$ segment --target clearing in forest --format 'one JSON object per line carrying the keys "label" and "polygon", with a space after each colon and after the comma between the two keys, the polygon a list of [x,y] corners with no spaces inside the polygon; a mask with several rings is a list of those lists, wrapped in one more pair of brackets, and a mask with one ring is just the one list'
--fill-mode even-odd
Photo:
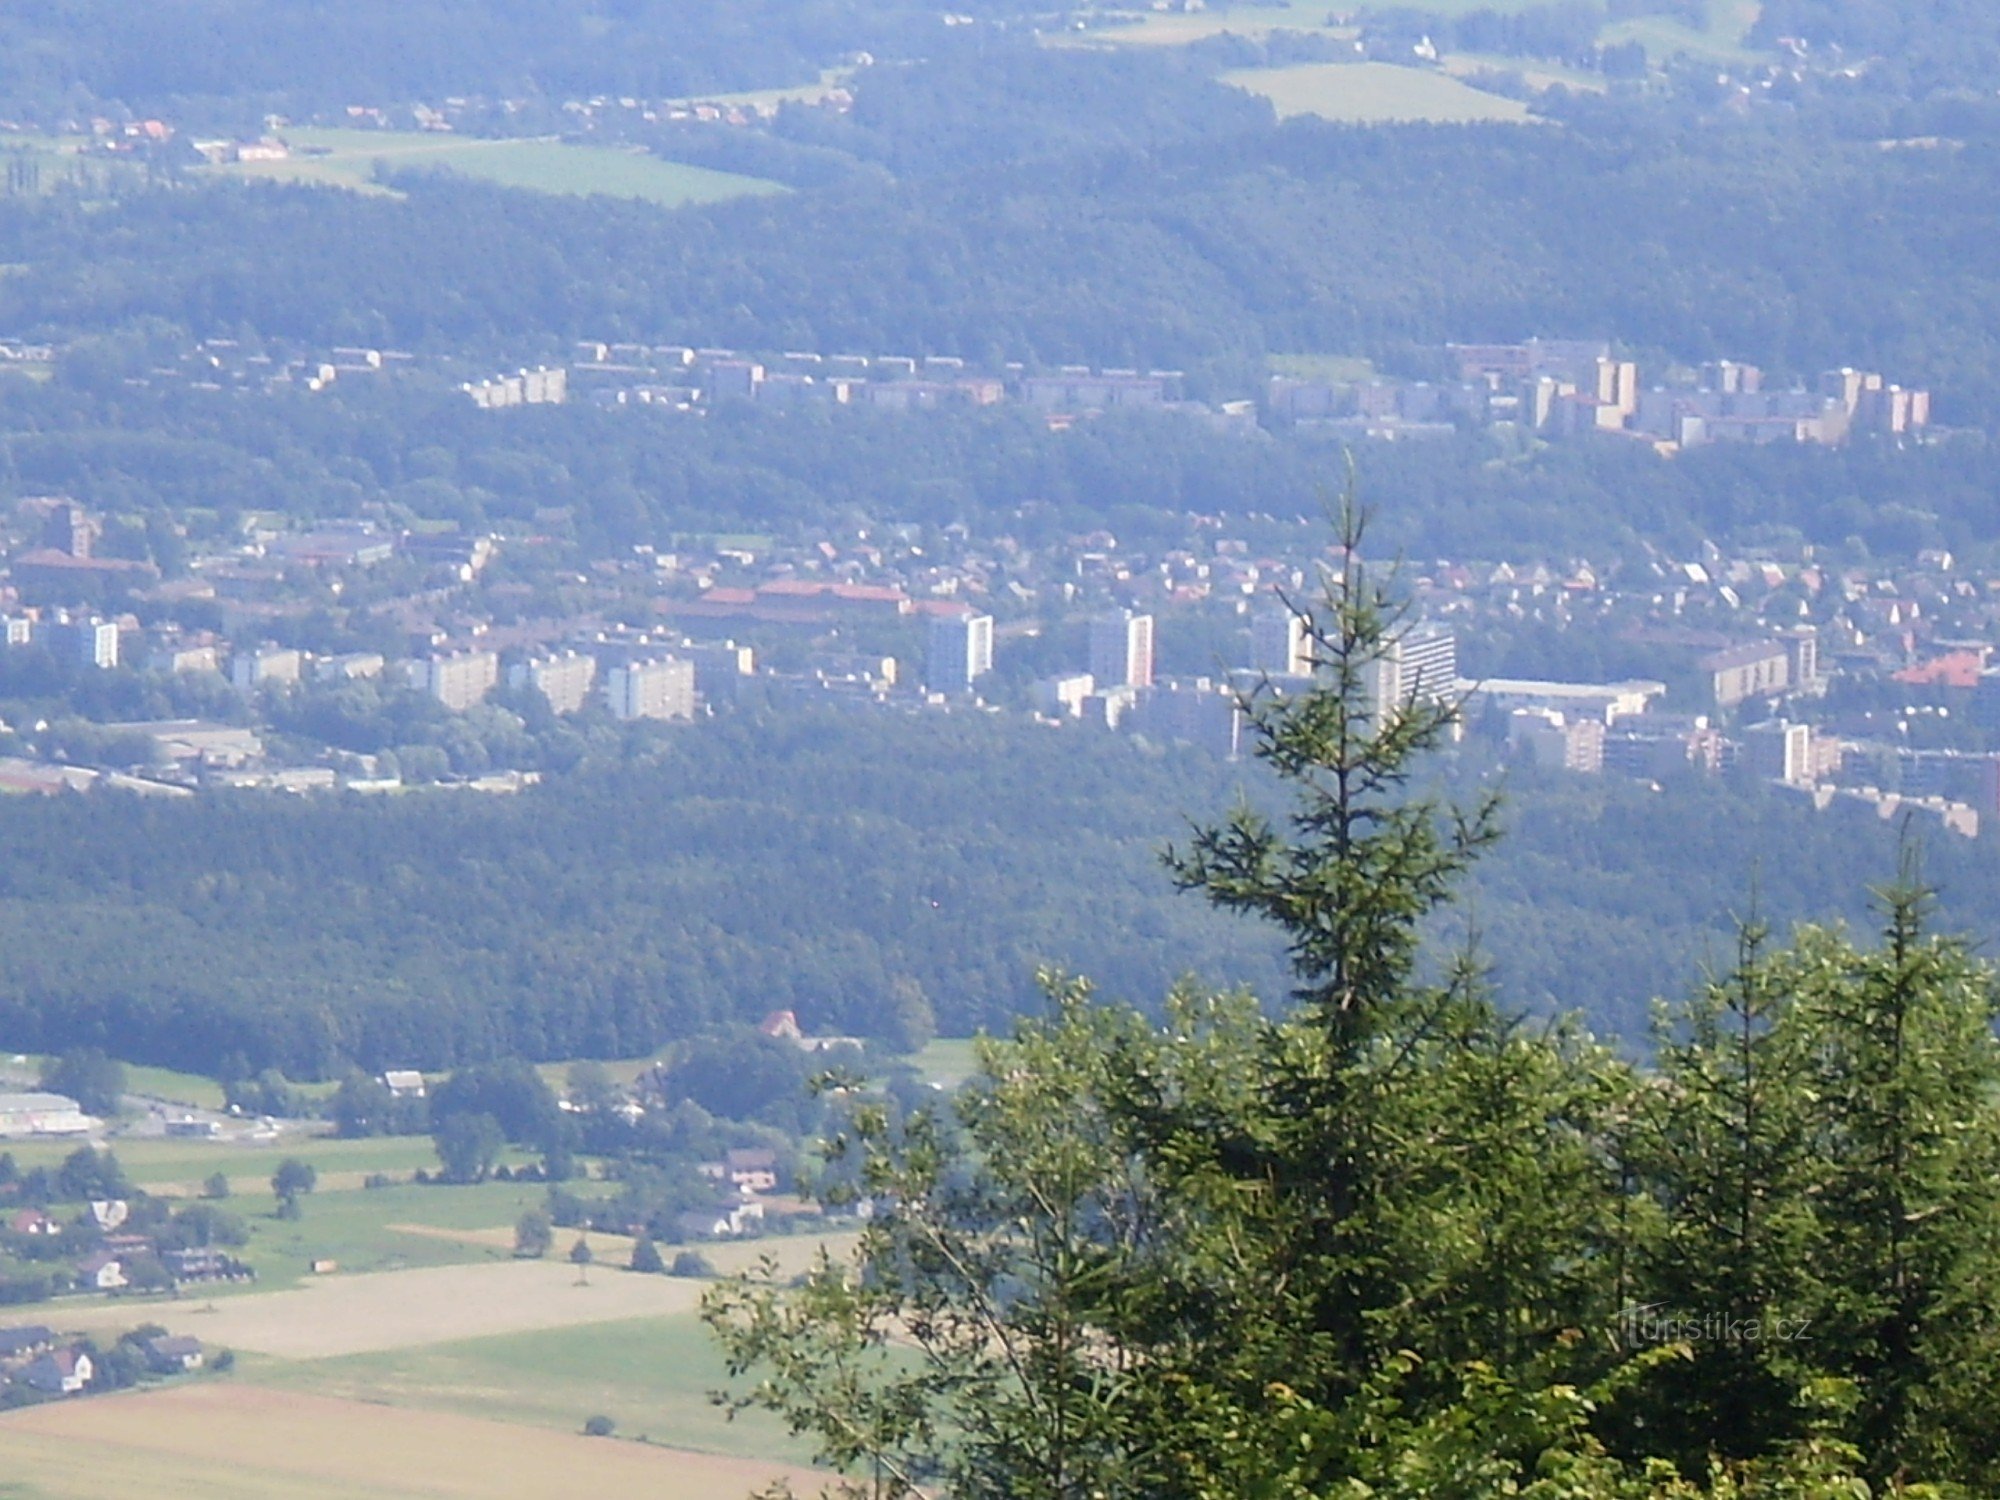
{"label": "clearing in forest", "polygon": [[1428,121],[1441,123],[1526,122],[1532,118],[1522,102],[1482,91],[1440,72],[1373,62],[1356,63],[1317,63],[1283,67],[1233,70],[1222,75],[1222,81],[1270,98],[1281,116],[1316,115],[1327,120],[1361,123]]}

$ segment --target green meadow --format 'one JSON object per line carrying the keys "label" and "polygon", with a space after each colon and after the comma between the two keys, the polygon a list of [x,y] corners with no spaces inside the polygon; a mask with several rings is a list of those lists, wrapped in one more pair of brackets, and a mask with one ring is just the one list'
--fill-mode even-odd
{"label": "green meadow", "polygon": [[247,179],[320,184],[376,194],[393,191],[377,181],[378,168],[389,171],[432,170],[457,174],[508,187],[561,195],[599,195],[642,200],[670,207],[787,191],[779,183],[666,161],[636,149],[575,145],[552,139],[488,139],[429,132],[400,132],[327,128],[296,128],[284,132],[293,155],[281,161],[233,163],[206,170]]}
{"label": "green meadow", "polygon": [[1329,120],[1359,123],[1426,121],[1441,123],[1524,122],[1531,118],[1524,103],[1475,89],[1440,72],[1374,62],[1304,64],[1285,67],[1232,70],[1221,75],[1223,82],[1269,97],[1282,117],[1313,115]]}
{"label": "green meadow", "polygon": [[[728,1382],[723,1360],[697,1316],[687,1314],[491,1336],[386,1352],[293,1362],[246,1355],[240,1367],[242,1378],[268,1387],[574,1432],[592,1414],[613,1418],[618,1436],[720,1454],[803,1461],[811,1454],[768,1415],[751,1413],[732,1421],[708,1396]],[[603,1275],[633,1274],[605,1268]]]}

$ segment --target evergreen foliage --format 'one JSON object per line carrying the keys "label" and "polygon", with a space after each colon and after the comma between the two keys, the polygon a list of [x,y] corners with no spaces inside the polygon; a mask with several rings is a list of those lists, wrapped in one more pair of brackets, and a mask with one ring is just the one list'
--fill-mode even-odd
{"label": "evergreen foliage", "polygon": [[753,1274],[720,1286],[705,1305],[748,1404],[774,1408],[866,1493],[1041,1497],[1792,1496],[1991,1492],[2000,1180],[1993,1155],[2000,1084],[1993,975],[1959,944],[1928,933],[1925,893],[1911,875],[1883,893],[1883,942],[1863,948],[1837,929],[1805,928],[1782,950],[1749,924],[1735,965],[1662,1018],[1660,1062],[1636,1069],[1564,1026],[1527,1027],[1495,1006],[1470,953],[1428,974],[1415,935],[1495,831],[1490,800],[1457,811],[1405,792],[1414,759],[1448,728],[1450,705],[1371,702],[1368,669],[1390,640],[1395,608],[1357,559],[1360,525],[1350,516],[1312,628],[1329,673],[1323,689],[1250,699],[1258,750],[1297,798],[1287,825],[1242,808],[1169,858],[1181,884],[1272,920],[1288,937],[1299,982],[1296,1006],[1269,1013],[1248,996],[1178,987],[1158,1024],[1062,975],[1046,976],[1052,1014],[985,1048],[982,1074],[951,1108],[861,1099],[829,1146],[826,1194],[873,1205],[853,1263],[826,1259],[796,1288]]}

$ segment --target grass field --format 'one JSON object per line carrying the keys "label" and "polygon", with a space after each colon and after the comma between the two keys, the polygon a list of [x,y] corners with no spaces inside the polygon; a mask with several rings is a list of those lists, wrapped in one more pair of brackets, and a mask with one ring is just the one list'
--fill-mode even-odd
{"label": "grass field", "polygon": [[1759,0],[1708,0],[1707,25],[1695,29],[1660,16],[1642,16],[1613,23],[1603,30],[1599,40],[1608,45],[1638,40],[1655,61],[1683,53],[1725,64],[1755,62],[1767,56],[1748,46],[1748,35],[1762,11]]}
{"label": "grass field", "polygon": [[[645,1072],[659,1062],[662,1053],[645,1057],[629,1059],[601,1060],[599,1064],[614,1083],[629,1088]],[[574,1061],[536,1064],[536,1071],[559,1096],[566,1091],[568,1076]]]}
{"label": "grass field", "polygon": [[[1375,5],[1349,0],[1301,0],[1294,4],[1216,6],[1192,13],[1107,11],[1104,25],[1049,37],[1050,44],[1061,46],[1178,46],[1225,34],[1260,39],[1276,31],[1310,31],[1344,37],[1354,35],[1353,19],[1368,10],[1396,8],[1387,0]],[[1697,28],[1652,15],[1611,23],[1599,35],[1607,46],[1638,39],[1656,61],[1682,53],[1723,63],[1751,62],[1764,56],[1748,47],[1746,39],[1760,12],[1760,0],[1709,0],[1707,24]],[[1464,72],[1483,65],[1520,72],[1540,88],[1558,82],[1573,87],[1603,89],[1603,79],[1528,59],[1478,58],[1450,58],[1446,65]],[[1452,16],[1483,9],[1503,11],[1525,9],[1539,0],[1424,0],[1421,10]]]}
{"label": "grass field", "polygon": [[[1100,12],[1106,24],[1079,32],[1074,30],[1054,39],[1060,45],[1116,44],[1155,46],[1182,45],[1224,33],[1258,39],[1275,31],[1331,31],[1333,35],[1353,36],[1355,29],[1350,23],[1365,10],[1394,8],[1393,0],[1371,5],[1358,0],[1294,0],[1290,3],[1216,5],[1190,13],[1165,12],[1107,7]],[[1482,9],[1506,12],[1525,9],[1547,0],[1425,0],[1420,9],[1430,13],[1456,15]]]}
{"label": "grass field", "polygon": [[223,1088],[216,1080],[199,1075],[140,1065],[127,1064],[124,1068],[127,1092],[196,1108],[219,1111],[224,1108],[226,1102]]}
{"label": "grass field", "polygon": [[145,179],[144,168],[135,162],[89,151],[92,141],[81,135],[53,136],[17,131],[0,132],[0,155],[31,160],[39,172],[40,191],[45,194],[61,189],[81,189],[88,194],[109,193],[141,184]]}
{"label": "grass field", "polygon": [[1531,118],[1522,102],[1482,92],[1441,73],[1372,62],[1353,64],[1308,64],[1277,68],[1236,70],[1222,74],[1223,81],[1270,98],[1281,116],[1314,115],[1330,120],[1363,123],[1426,121],[1445,123],[1524,122]]}
{"label": "grass field", "polygon": [[309,1361],[244,1360],[240,1377],[274,1389],[482,1417],[492,1420],[573,1432],[593,1413],[610,1416],[622,1435],[710,1453],[807,1461],[811,1452],[787,1436],[777,1419],[750,1412],[734,1421],[708,1400],[709,1393],[728,1384],[723,1360],[698,1318],[691,1313],[472,1339],[406,1350]]}
{"label": "grass field", "polygon": [[971,1075],[977,1066],[975,1040],[966,1038],[940,1038],[934,1040],[910,1059],[923,1078],[949,1087],[955,1087]]}
{"label": "grass field", "polygon": [[817,83],[738,92],[692,96],[678,102],[685,104],[703,103],[757,109],[773,108],[788,102],[817,103],[832,89],[849,85],[856,70],[850,66],[823,70]]}
{"label": "grass field", "polygon": [[724,1458],[624,1441],[589,1438],[440,1411],[421,1411],[257,1387],[243,1382],[204,1380],[163,1389],[56,1403],[0,1416],[0,1474],[13,1494],[37,1500],[270,1500],[525,1500],[561,1494],[641,1494],[660,1500],[739,1500],[782,1472],[802,1494],[816,1492],[823,1477],[777,1462]]}
{"label": "grass field", "polygon": [[777,183],[662,160],[639,151],[571,145],[552,139],[491,140],[438,133],[299,128],[285,133],[294,154],[283,161],[238,163],[207,170],[252,179],[312,183],[378,193],[390,191],[372,180],[377,162],[394,169],[445,170],[505,186],[547,193],[575,195],[600,194],[677,206],[787,190]]}
{"label": "grass field", "polygon": [[1607,82],[1601,73],[1569,68],[1558,64],[1492,54],[1453,53],[1441,58],[1440,66],[1454,77],[1473,76],[1483,72],[1511,73],[1516,75],[1539,92],[1560,85],[1572,90],[1601,94],[1607,90]]}
{"label": "grass field", "polygon": [[334,1259],[344,1273],[368,1273],[511,1259],[514,1224],[524,1210],[544,1204],[546,1189],[540,1184],[488,1183],[465,1186],[399,1186],[370,1190],[317,1191],[304,1199],[298,1220],[273,1218],[274,1201],[267,1188],[259,1198],[245,1197],[234,1205],[251,1222],[252,1240],[243,1257],[259,1270],[259,1291],[279,1290],[308,1278],[313,1261]]}
{"label": "grass field", "polygon": [[1350,34],[1336,24],[1347,8],[1335,3],[1311,3],[1284,7],[1224,6],[1191,13],[1119,13],[1104,25],[1052,35],[1047,41],[1054,46],[1181,46],[1224,34],[1259,39],[1279,30],[1318,30],[1334,25],[1336,34]]}
{"label": "grass field", "polygon": [[[113,1139],[108,1145],[130,1180],[151,1190],[197,1191],[206,1178],[219,1170],[229,1177],[233,1193],[269,1196],[268,1180],[280,1162],[292,1156],[310,1162],[321,1175],[323,1187],[333,1188],[376,1172],[405,1178],[418,1167],[433,1168],[438,1164],[434,1147],[428,1136],[344,1140],[331,1137],[311,1137],[252,1145],[169,1139]],[[32,1140],[5,1143],[4,1147],[24,1170],[39,1165],[55,1166],[78,1147],[75,1141]]]}

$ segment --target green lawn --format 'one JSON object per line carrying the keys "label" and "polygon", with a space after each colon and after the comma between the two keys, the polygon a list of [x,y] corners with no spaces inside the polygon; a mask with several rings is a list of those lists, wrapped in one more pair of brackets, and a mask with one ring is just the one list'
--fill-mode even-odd
{"label": "green lawn", "polygon": [[548,193],[633,198],[670,206],[786,191],[779,183],[666,161],[640,151],[566,144],[554,139],[483,139],[443,133],[300,128],[284,133],[294,154],[284,161],[229,164],[206,170],[247,178],[338,186],[364,192],[387,192],[373,180],[377,162],[392,168],[448,171],[509,187]]}
{"label": "green lawn", "polygon": [[753,1412],[731,1422],[707,1397],[728,1380],[721,1359],[699,1319],[689,1315],[602,1323],[574,1328],[499,1335],[407,1350],[301,1362],[244,1356],[237,1367],[241,1379],[280,1389],[470,1415],[494,1420],[575,1431],[594,1413],[613,1418],[618,1436],[730,1455],[803,1460],[811,1455],[773,1419]]}
{"label": "green lawn", "polygon": [[1233,70],[1222,75],[1223,81],[1270,98],[1281,116],[1316,115],[1329,120],[1368,123],[1411,121],[1458,123],[1489,121],[1524,122],[1531,118],[1522,102],[1483,92],[1439,72],[1370,62],[1353,64],[1323,63],[1274,68]]}

